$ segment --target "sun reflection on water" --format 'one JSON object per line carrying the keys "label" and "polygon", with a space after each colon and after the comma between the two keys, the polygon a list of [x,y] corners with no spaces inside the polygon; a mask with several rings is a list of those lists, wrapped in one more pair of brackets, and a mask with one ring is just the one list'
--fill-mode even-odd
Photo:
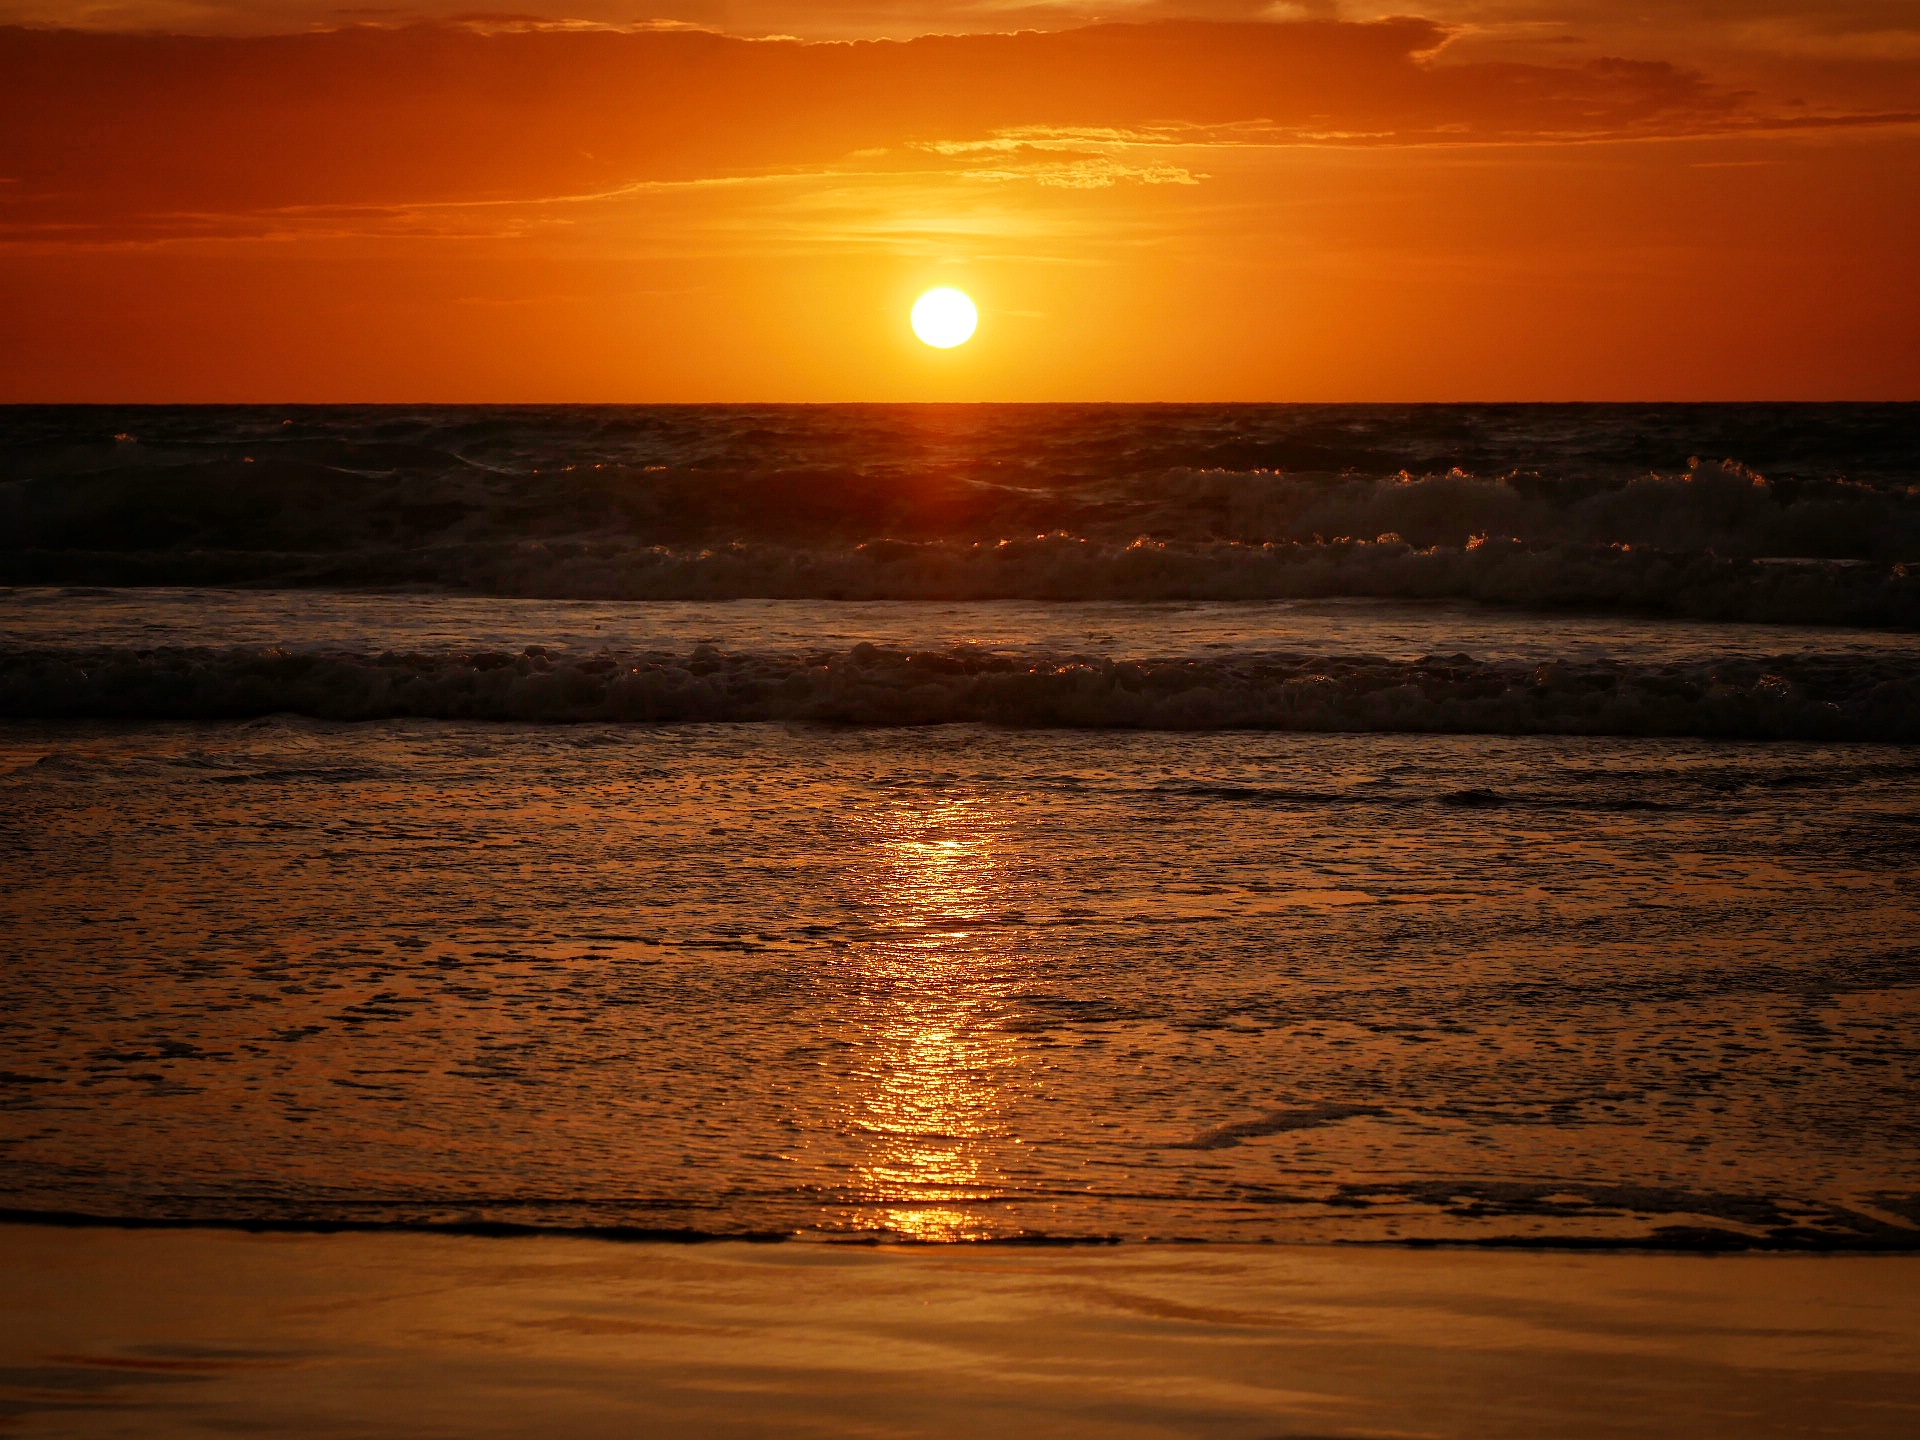
{"label": "sun reflection on water", "polygon": [[868,817],[871,864],[863,875],[861,900],[874,920],[873,936],[856,961],[865,1025],[850,1124],[866,1146],[858,1171],[857,1227],[924,1240],[968,1239],[990,1233],[980,1207],[998,1192],[990,1152],[1008,1140],[1001,1105],[1019,1060],[1003,1022],[1006,998],[1023,962],[1016,889],[997,821],[983,804],[953,801],[925,811],[896,810]]}

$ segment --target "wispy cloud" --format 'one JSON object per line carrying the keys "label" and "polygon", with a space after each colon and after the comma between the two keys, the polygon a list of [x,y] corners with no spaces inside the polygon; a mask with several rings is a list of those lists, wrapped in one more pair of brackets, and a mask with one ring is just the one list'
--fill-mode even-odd
{"label": "wispy cloud", "polygon": [[[663,186],[768,184],[892,170],[944,174],[954,183],[1088,192],[1136,185],[1190,190],[1206,178],[1194,155],[1260,146],[1546,144],[1888,122],[1895,113],[1779,105],[1666,61],[1601,58],[1563,64],[1453,60],[1443,46],[1454,32],[1432,21],[1119,24],[1059,31],[924,37],[906,42],[813,43],[740,39],[681,24],[618,27],[493,16],[450,23],[246,39],[0,30],[0,176],[0,235],[35,241],[283,233],[292,226],[409,226],[414,233],[514,233],[565,222],[565,210]],[[490,219],[448,219],[459,206]]]}
{"label": "wispy cloud", "polygon": [[968,180],[1000,183],[1025,182],[1061,189],[1101,189],[1124,183],[1195,186],[1204,178],[1176,165],[1132,166],[1111,158],[1102,157],[1065,161],[1039,161],[1013,166],[971,168],[960,173]]}

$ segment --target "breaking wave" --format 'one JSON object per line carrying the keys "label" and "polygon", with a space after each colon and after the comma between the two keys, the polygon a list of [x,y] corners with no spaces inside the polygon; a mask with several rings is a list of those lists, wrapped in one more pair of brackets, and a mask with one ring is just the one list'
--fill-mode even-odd
{"label": "breaking wave", "polygon": [[970,647],[913,651],[860,644],[847,651],[804,654],[620,652],[578,656],[543,649],[449,653],[291,653],[257,649],[0,650],[0,715],[15,718],[209,719],[285,713],[347,721],[408,717],[550,722],[774,721],[866,725],[923,725],[963,722],[1029,727],[1569,734],[1920,742],[1920,675],[1899,658],[1794,656],[1707,662],[1499,664],[1459,654],[1407,660],[1269,652],[1200,659],[1119,660],[1073,655],[1015,657]]}
{"label": "breaking wave", "polygon": [[1339,595],[1469,598],[1525,607],[1577,606],[1717,618],[1920,625],[1920,603],[1904,569],[1920,562],[1920,405],[1337,406],[987,406],[347,407],[25,407],[0,415],[0,584],[411,586],[550,598],[1213,599]]}
{"label": "breaking wave", "polygon": [[554,540],[358,552],[328,557],[293,554],[189,551],[162,555],[21,552],[7,558],[3,571],[13,584],[433,588],[483,594],[589,600],[1242,600],[1353,597],[1410,600],[1465,600],[1524,609],[1622,611],[1711,620],[1920,629],[1920,572],[1905,564],[1744,559],[1716,554],[1490,539],[1419,549],[1391,534],[1368,541],[1246,543],[1228,541],[1103,543],[1063,532],[995,542],[881,540],[855,546],[810,548],[740,543],[688,549],[591,540]]}

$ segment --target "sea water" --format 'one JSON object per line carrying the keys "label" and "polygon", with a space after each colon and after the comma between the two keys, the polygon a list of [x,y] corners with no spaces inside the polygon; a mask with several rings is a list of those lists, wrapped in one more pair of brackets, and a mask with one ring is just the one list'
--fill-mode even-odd
{"label": "sea water", "polygon": [[734,599],[642,601],[330,587],[84,586],[66,579],[0,593],[0,1206],[14,1214],[233,1224],[416,1226],[834,1238],[1336,1240],[1909,1248],[1917,1231],[1920,793],[1912,631],[1342,596],[1244,601]]}
{"label": "sea water", "polygon": [[1883,1241],[1913,1222],[1918,754],[1897,748],[1570,739],[906,729],[317,722],[283,718],[240,724],[5,728],[5,1204],[16,1210],[170,1218],[530,1225],[695,1232],[1248,1239],[1654,1238],[1699,1232],[1793,1243]]}

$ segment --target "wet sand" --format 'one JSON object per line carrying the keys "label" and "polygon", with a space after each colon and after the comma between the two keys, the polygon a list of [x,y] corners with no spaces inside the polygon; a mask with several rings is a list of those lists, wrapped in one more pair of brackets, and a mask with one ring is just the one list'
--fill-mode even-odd
{"label": "wet sand", "polygon": [[1459,1437],[1902,1437],[1920,1433],[1920,1257],[1698,1256],[1243,1246],[1075,1248],[617,1244],[572,1238],[490,1239],[415,1234],[251,1235],[224,1231],[76,1229],[0,1226],[0,1424],[23,1436],[508,1436],[1160,1437]]}

